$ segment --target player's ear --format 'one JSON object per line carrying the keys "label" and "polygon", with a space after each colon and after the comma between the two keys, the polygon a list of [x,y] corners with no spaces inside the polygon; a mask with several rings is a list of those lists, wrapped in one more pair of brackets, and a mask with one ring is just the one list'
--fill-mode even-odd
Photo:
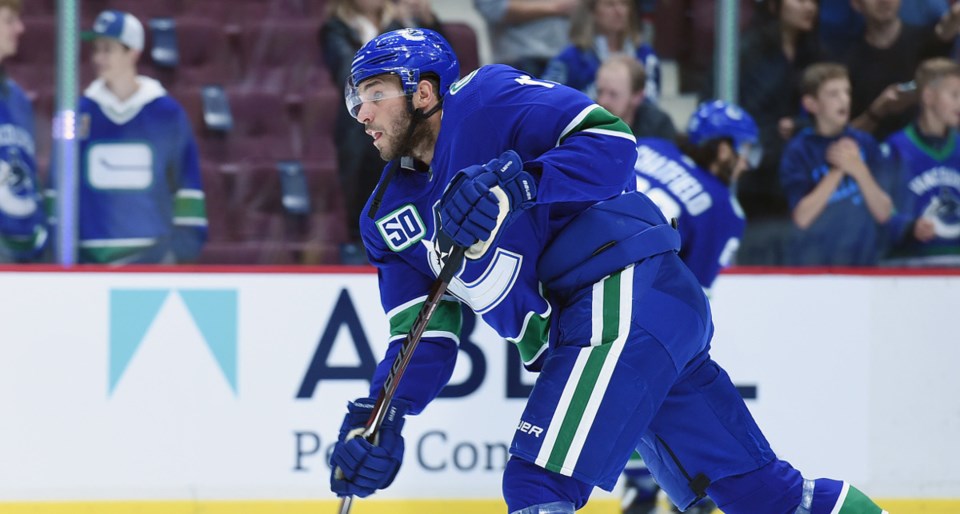
{"label": "player's ear", "polygon": [[434,82],[427,79],[421,79],[418,84],[418,88],[414,98],[415,108],[427,108],[432,105],[432,100],[438,99],[438,93]]}

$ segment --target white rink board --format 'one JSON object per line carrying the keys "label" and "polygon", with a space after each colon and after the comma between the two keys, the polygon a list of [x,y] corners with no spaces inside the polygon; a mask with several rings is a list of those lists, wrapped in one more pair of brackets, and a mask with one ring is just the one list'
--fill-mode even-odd
{"label": "white rink board", "polygon": [[[0,272],[0,406],[0,501],[186,499],[329,499],[326,453],[335,439],[346,401],[366,393],[364,380],[322,380],[308,398],[296,397],[342,291],[346,290],[376,359],[383,355],[387,325],[379,304],[375,274],[15,273]],[[739,384],[757,385],[758,400],[748,402],[777,451],[810,475],[843,476],[868,492],[887,497],[960,497],[960,398],[960,338],[953,326],[960,300],[960,277],[759,276],[722,275],[713,292],[718,329],[713,352]],[[499,498],[503,458],[523,406],[523,399],[507,399],[507,345],[481,323],[468,338],[481,349],[486,363],[482,375],[462,358],[452,382],[482,379],[477,389],[464,398],[436,400],[423,415],[407,420],[405,464],[394,484],[379,498]],[[118,379],[111,383],[111,326],[125,326],[129,320],[111,312],[111,294],[146,292],[165,298]],[[185,296],[210,289],[236,297],[236,367],[208,347],[210,336],[193,320],[206,314],[189,308]],[[346,324],[337,333],[327,363],[331,367],[353,366],[360,358]]]}

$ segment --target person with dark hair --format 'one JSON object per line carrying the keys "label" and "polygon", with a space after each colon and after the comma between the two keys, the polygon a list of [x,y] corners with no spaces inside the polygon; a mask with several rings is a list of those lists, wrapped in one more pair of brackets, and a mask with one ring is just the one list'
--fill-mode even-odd
{"label": "person with dark hair", "polygon": [[898,16],[902,0],[850,0],[852,7],[864,16],[867,25],[862,37],[837,59],[848,67],[852,89],[851,126],[872,134],[877,140],[882,140],[894,132],[901,129],[916,117],[917,95],[915,85],[910,82],[919,63],[927,58],[948,56],[953,47],[953,42],[960,29],[960,4],[955,4],[941,16],[935,26],[917,26],[906,23]]}
{"label": "person with dark hair", "polygon": [[[458,356],[463,306],[468,307],[517,349],[526,368],[539,372],[511,444],[502,482],[507,511],[516,514],[572,514],[586,504],[595,486],[612,490],[633,450],[639,451],[656,479],[676,505],[684,510],[709,495],[726,514],[769,512],[880,514],[884,512],[863,493],[843,481],[807,478],[773,452],[726,372],[709,356],[713,327],[709,302],[696,278],[679,257],[680,236],[649,198],[629,188],[635,180],[636,142],[626,124],[576,90],[498,64],[484,66],[457,81],[460,66],[448,42],[430,30],[407,29],[381,35],[360,49],[352,65],[346,99],[351,111],[388,164],[361,220],[365,246],[378,272],[380,300],[390,326],[390,343],[366,394],[377,395],[386,383],[394,393],[389,405],[368,396],[350,402],[331,455],[331,489],[340,496],[367,496],[391,485],[402,465],[404,417],[424,411],[450,379]],[[446,294],[427,306],[440,271],[452,272]],[[375,410],[384,420],[372,442],[361,435]],[[415,325],[425,330],[412,354],[406,336]],[[426,327],[415,321],[425,304],[432,316]]]}
{"label": "person with dark hair", "polygon": [[663,111],[654,103],[648,100],[645,93],[646,75],[643,65],[632,56],[624,54],[610,56],[599,68],[596,79],[596,102],[628,124],[636,137],[656,137],[671,140],[675,139],[677,135],[676,129],[669,115]]}
{"label": "person with dark hair", "polygon": [[[766,0],[754,11],[755,19],[743,36],[740,51],[739,105],[753,117],[759,128],[763,159],[754,172],[744,176],[738,185],[737,195],[750,222],[746,228],[740,253],[742,264],[783,265],[790,228],[787,204],[778,180],[779,163],[786,141],[794,134],[800,109],[799,77],[805,67],[821,59],[822,53],[816,28],[818,0]],[[711,99],[715,92],[707,91],[704,96]]]}
{"label": "person with dark hair", "polygon": [[816,63],[804,72],[801,87],[804,107],[815,120],[814,125],[805,129],[792,139],[784,153],[780,171],[782,184],[790,205],[794,226],[792,248],[786,264],[798,266],[867,266],[876,264],[881,250],[880,225],[886,223],[892,214],[891,198],[882,190],[875,177],[881,170],[882,161],[878,146],[870,135],[849,126],[850,100],[850,83],[845,66],[834,63]]}
{"label": "person with dark hair", "polygon": [[[33,107],[26,95],[17,83],[0,69],[0,163],[0,263],[13,262],[29,262],[39,259],[47,243],[49,234],[46,224],[36,167]],[[0,0],[0,62],[16,54],[20,36],[24,31],[24,25],[20,17],[22,5],[21,0]]]}

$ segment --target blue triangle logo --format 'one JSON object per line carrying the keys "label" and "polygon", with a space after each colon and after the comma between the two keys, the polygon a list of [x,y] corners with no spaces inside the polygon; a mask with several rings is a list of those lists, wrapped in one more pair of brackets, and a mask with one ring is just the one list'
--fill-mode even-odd
{"label": "blue triangle logo", "polygon": [[235,290],[179,290],[178,292],[216,361],[235,394],[237,393],[237,332],[238,328],[237,317],[237,294]]}
{"label": "blue triangle logo", "polygon": [[110,312],[109,387],[108,394],[112,393],[161,308],[169,293],[167,289],[147,289],[143,290],[110,290]]}

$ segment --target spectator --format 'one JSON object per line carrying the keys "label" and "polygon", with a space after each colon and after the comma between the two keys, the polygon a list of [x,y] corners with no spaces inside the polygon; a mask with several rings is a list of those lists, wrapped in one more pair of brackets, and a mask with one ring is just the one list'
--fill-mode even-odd
{"label": "spectator", "polygon": [[473,0],[475,7],[487,22],[495,62],[509,65],[534,77],[540,77],[546,68],[547,63],[567,45],[570,22],[569,18],[578,4],[578,0]]}
{"label": "spectator", "polygon": [[[0,140],[0,263],[11,262],[26,262],[38,259],[48,239],[48,233],[37,180],[34,131],[34,117],[32,105],[17,83],[7,76],[0,66],[0,132],[3,136]],[[0,63],[16,54],[19,38],[25,29],[20,17],[21,0],[0,0]]]}
{"label": "spectator", "polygon": [[851,0],[851,5],[866,19],[866,29],[862,38],[850,47],[841,60],[848,68],[852,85],[852,126],[871,133],[879,140],[902,128],[916,116],[916,93],[909,84],[918,65],[924,58],[949,55],[952,48],[952,42],[960,28],[960,3],[944,14],[934,28],[910,25],[899,18],[900,0]]}
{"label": "spectator", "polygon": [[633,56],[642,63],[647,73],[645,96],[648,101],[656,102],[659,97],[660,73],[659,60],[650,45],[644,43],[635,4],[630,0],[581,0],[573,19],[570,31],[571,44],[549,62],[542,78],[567,85],[595,97],[596,93],[594,81],[600,64],[613,55],[621,53]]}
{"label": "spectator", "polygon": [[[766,0],[754,12],[754,20],[743,36],[740,51],[740,77],[739,92],[740,106],[752,116],[758,125],[764,158],[755,171],[744,176],[738,183],[737,195],[749,220],[738,256],[742,264],[778,265],[783,263],[791,228],[787,203],[778,179],[779,165],[784,146],[794,132],[800,104],[799,77],[806,66],[821,59],[822,53],[816,31],[818,4],[817,0]],[[714,94],[712,90],[705,92],[705,98],[712,98]]]}
{"label": "spectator", "polygon": [[935,58],[923,62],[917,70],[915,78],[919,95],[920,115],[914,122],[892,136],[885,147],[889,149],[891,161],[890,193],[894,201],[895,213],[889,223],[893,246],[884,263],[894,265],[925,266],[943,265],[960,266],[960,144],[957,129],[960,124],[960,65],[946,58]]}
{"label": "spectator", "polygon": [[[429,0],[403,0],[397,3],[387,0],[333,0],[328,4],[327,17],[320,31],[320,45],[323,51],[324,61],[338,87],[344,88],[354,54],[365,43],[383,32],[397,29],[409,24],[440,31],[438,18],[431,9]],[[342,264],[366,264],[366,255],[360,235],[359,221],[364,204],[376,186],[384,162],[361,125],[355,122],[343,104],[337,116],[334,136],[340,180],[346,206],[348,242],[342,246],[340,259]]]}
{"label": "spectator", "polygon": [[645,98],[646,75],[643,65],[631,55],[613,55],[600,66],[597,73],[596,84],[597,103],[628,124],[636,137],[655,137],[670,140],[676,139],[676,130],[670,117],[656,105]]}
{"label": "spectator", "polygon": [[144,47],[144,27],[132,14],[108,9],[98,14],[91,31],[83,32],[84,39],[93,40],[92,61],[98,77],[85,90],[78,107],[78,131],[80,163],[79,198],[79,261],[86,263],[181,263],[196,260],[206,239],[207,221],[196,143],[185,111],[156,80],[137,74],[137,62]]}
{"label": "spectator", "polygon": [[805,129],[792,139],[784,152],[780,173],[796,227],[793,250],[789,255],[787,265],[828,265],[851,266],[876,264],[879,253],[879,233],[877,224],[887,222],[891,215],[892,205],[890,198],[880,187],[874,177],[880,163],[880,150],[871,136],[849,126],[850,100],[850,84],[845,66],[832,63],[817,63],[804,72],[801,85],[803,107],[814,117],[814,126]]}

